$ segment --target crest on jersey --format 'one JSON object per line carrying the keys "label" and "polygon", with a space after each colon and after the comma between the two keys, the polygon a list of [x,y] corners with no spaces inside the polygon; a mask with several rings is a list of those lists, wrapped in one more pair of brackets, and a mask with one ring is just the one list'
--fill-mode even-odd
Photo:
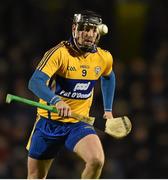
{"label": "crest on jersey", "polygon": [[97,66],[96,65],[95,70],[96,75],[98,75],[100,73],[101,69],[101,67]]}

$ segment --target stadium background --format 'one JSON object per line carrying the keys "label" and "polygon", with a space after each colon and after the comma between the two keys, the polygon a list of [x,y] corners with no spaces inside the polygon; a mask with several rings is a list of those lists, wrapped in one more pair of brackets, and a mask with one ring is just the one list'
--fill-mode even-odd
{"label": "stadium background", "polygon": [[[168,178],[168,119],[167,102],[168,52],[168,1],[164,0],[89,0],[82,1],[69,0],[34,0],[14,1],[6,0],[0,2],[0,111],[0,178],[26,178],[26,172],[27,154],[25,147],[31,129],[33,125],[35,114],[35,108],[29,107],[18,103],[14,103],[10,105],[5,104],[5,98],[7,93],[11,93],[17,95],[33,99],[37,99],[27,88],[28,80],[44,52],[62,40],[68,39],[70,35],[71,25],[71,17],[75,10],[86,9],[92,9],[102,14],[104,22],[109,26],[109,34],[103,37],[100,44],[103,48],[107,49],[113,54],[117,79],[117,84],[114,107],[114,116],[128,115],[132,119],[133,127],[132,133],[123,140],[115,140],[98,131],[105,150],[106,160],[105,166],[102,174],[102,178]],[[84,164],[77,157],[63,149],[63,153],[58,156],[51,169],[48,178],[80,178],[80,172]],[[96,127],[102,128],[102,98],[100,94],[100,85],[98,82],[95,94],[95,99],[91,113],[92,115],[97,117]]]}

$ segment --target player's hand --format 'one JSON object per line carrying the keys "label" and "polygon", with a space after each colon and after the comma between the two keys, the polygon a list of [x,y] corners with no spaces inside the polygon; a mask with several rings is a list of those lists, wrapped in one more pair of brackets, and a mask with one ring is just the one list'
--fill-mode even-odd
{"label": "player's hand", "polygon": [[109,119],[113,118],[112,112],[106,111],[105,110],[103,117],[105,119]]}
{"label": "player's hand", "polygon": [[58,101],[60,102],[57,102],[55,106],[56,106],[56,108],[58,111],[58,115],[62,117],[70,117],[71,115],[71,109],[69,105],[63,101]]}

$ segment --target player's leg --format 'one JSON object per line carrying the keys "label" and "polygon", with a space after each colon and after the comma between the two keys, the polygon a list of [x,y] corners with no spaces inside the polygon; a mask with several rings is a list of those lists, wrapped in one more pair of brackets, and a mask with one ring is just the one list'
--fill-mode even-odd
{"label": "player's leg", "polygon": [[36,123],[31,135],[27,146],[28,154],[28,161],[27,165],[28,169],[28,177],[29,179],[33,178],[39,179],[46,178],[51,165],[56,155],[60,148],[64,143],[64,137],[59,137],[59,131],[62,133],[62,126],[59,125],[55,122],[53,122],[44,118],[40,118],[38,122]]}
{"label": "player's leg", "polygon": [[28,164],[27,162],[28,173],[27,178],[30,179],[42,179],[46,178],[49,170],[53,161],[53,159],[45,160],[39,160],[29,157],[28,158]]}
{"label": "player's leg", "polygon": [[99,178],[104,164],[104,154],[103,150],[99,137],[97,136],[95,131],[93,127],[83,122],[79,122],[73,125],[70,125],[71,130],[69,135],[66,141],[66,144],[65,144],[67,148],[74,152],[83,159],[86,164],[85,168],[82,174],[82,178]]}
{"label": "player's leg", "polygon": [[85,168],[81,176],[82,180],[83,179],[95,178],[95,179],[100,177],[101,173],[104,163],[104,154],[102,146],[100,141],[97,135],[93,134],[89,134],[91,135],[88,135],[83,138],[76,144],[74,148],[74,152],[82,158],[85,162],[86,163]]}

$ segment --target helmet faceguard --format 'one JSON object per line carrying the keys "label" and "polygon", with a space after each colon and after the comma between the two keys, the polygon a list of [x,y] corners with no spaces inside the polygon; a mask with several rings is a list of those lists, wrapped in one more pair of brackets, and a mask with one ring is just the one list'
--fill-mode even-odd
{"label": "helmet faceguard", "polygon": [[[100,25],[102,24],[102,20],[101,16],[91,11],[86,11],[80,14],[74,14],[73,21],[74,28],[72,32],[73,40],[76,46],[80,51],[85,52],[95,52],[100,38],[100,34],[98,30],[98,25]],[[80,43],[78,37],[81,36],[83,36],[79,33],[85,31],[89,31],[89,29],[93,29],[94,32],[96,32],[96,37],[94,42],[86,44],[82,43]]]}

